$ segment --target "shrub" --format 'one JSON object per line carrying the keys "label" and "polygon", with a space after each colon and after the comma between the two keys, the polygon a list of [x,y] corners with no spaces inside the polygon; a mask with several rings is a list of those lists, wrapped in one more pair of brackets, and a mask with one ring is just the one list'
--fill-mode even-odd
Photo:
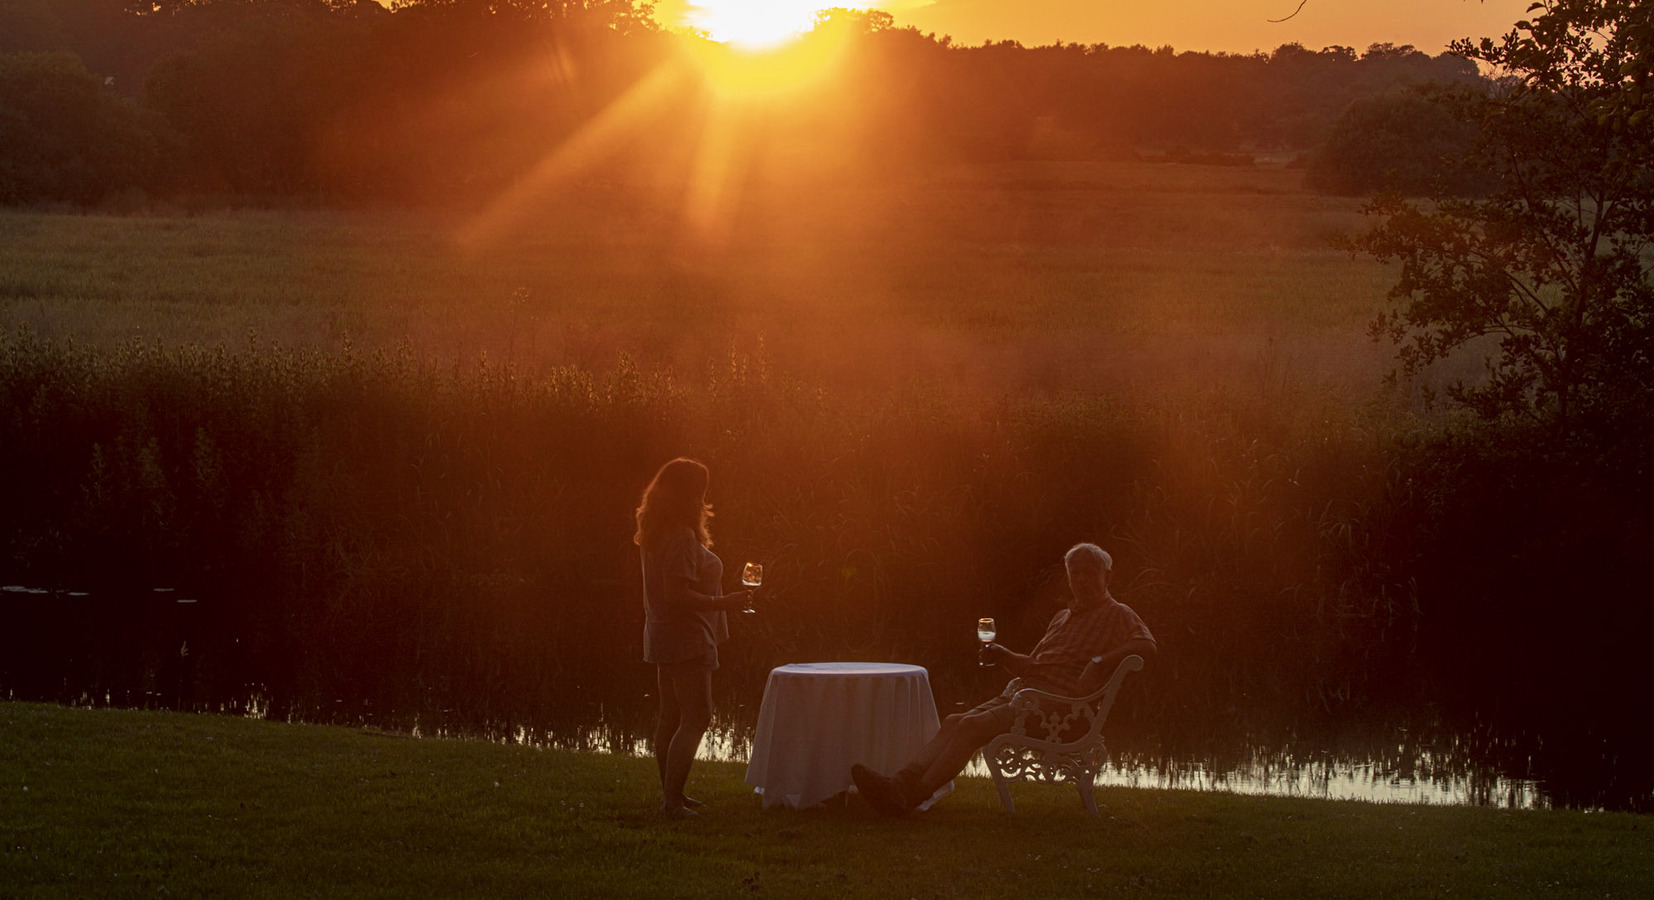
{"label": "shrub", "polygon": [[1476,142],[1476,129],[1455,118],[1425,90],[1413,89],[1360,98],[1351,103],[1332,129],[1323,145],[1311,156],[1305,182],[1315,190],[1352,196],[1386,190],[1415,195],[1439,192],[1466,194],[1482,193],[1493,187],[1487,178],[1464,162]]}

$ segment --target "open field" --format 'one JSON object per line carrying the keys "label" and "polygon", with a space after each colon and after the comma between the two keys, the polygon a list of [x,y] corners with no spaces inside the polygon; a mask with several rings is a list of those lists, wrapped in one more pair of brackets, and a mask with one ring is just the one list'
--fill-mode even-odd
{"label": "open field", "polygon": [[108,344],[134,338],[241,346],[248,336],[303,347],[406,342],[440,359],[505,358],[530,371],[563,364],[607,370],[620,354],[690,372],[759,335],[784,372],[829,385],[883,389],[904,380],[935,380],[972,393],[1063,392],[1166,381],[1255,379],[1286,371],[1349,396],[1369,394],[1384,362],[1363,332],[1387,285],[1383,268],[1332,249],[1328,237],[1363,227],[1354,201],[1305,193],[1297,170],[1141,164],[1025,163],[942,172],[924,180],[875,185],[754,187],[711,223],[689,216],[681,186],[586,187],[502,216],[414,213],[236,212],[156,217],[107,217],[11,212],[0,217],[0,326],[28,325],[39,335]]}
{"label": "open field", "polygon": [[10,897],[183,896],[493,896],[1056,897],[1361,897],[1631,898],[1654,890],[1654,832],[1647,817],[1555,811],[1519,812],[1236,797],[1222,794],[1115,789],[1101,791],[1105,820],[1091,822],[1070,789],[1022,787],[1015,816],[1004,814],[986,779],[968,779],[932,812],[899,821],[878,820],[859,800],[815,812],[762,811],[735,764],[700,764],[690,786],[712,805],[700,821],[670,824],[656,817],[652,760],[220,717],[3,703],[0,712],[0,878]]}

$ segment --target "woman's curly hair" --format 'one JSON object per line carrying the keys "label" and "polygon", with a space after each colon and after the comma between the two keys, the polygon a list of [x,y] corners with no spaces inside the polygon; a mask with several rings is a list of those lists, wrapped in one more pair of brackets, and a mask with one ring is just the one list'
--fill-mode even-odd
{"label": "woman's curly hair", "polygon": [[645,490],[636,512],[637,530],[633,538],[635,544],[643,546],[653,543],[669,530],[681,527],[691,528],[701,546],[711,548],[712,542],[707,523],[712,516],[712,507],[704,501],[710,475],[708,468],[697,460],[679,457],[662,466]]}

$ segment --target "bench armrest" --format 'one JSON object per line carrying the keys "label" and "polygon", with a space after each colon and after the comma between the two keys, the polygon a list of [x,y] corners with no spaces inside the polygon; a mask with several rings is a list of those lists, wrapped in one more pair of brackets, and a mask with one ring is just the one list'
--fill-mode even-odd
{"label": "bench armrest", "polygon": [[1017,714],[1011,729],[1012,734],[1030,736],[1044,741],[1060,743],[1084,740],[1099,732],[1127,675],[1144,667],[1141,656],[1131,655],[1121,660],[1113,674],[1103,686],[1085,696],[1071,697],[1031,688],[1020,689],[1012,696],[1010,705]]}

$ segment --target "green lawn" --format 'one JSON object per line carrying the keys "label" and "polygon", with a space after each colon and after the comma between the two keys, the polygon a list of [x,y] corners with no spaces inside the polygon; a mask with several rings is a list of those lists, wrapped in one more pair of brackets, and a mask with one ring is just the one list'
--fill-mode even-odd
{"label": "green lawn", "polygon": [[1146,897],[1648,897],[1654,890],[1654,820],[1633,815],[1395,806],[1153,790],[1104,789],[1105,820],[1090,821],[1070,789],[1025,786],[1015,816],[1001,812],[990,782],[971,778],[933,811],[897,822],[878,819],[860,802],[812,812],[762,811],[737,765],[703,763],[690,787],[711,805],[701,820],[674,824],[658,818],[651,760],[211,716],[3,703],[0,717],[0,893],[9,896],[593,896]]}

